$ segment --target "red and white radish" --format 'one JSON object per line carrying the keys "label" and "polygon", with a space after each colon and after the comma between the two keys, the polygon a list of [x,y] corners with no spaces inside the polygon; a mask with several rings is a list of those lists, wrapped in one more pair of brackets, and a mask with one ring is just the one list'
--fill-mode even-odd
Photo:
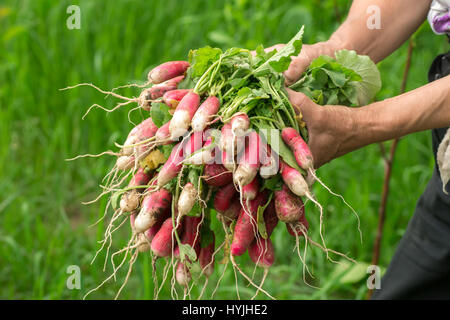
{"label": "red and white radish", "polygon": [[158,84],[168,80],[184,74],[190,66],[188,62],[184,61],[170,61],[162,64],[152,69],[148,74],[148,81],[151,83]]}
{"label": "red and white radish", "polygon": [[276,212],[279,220],[288,223],[292,223],[298,220],[304,212],[304,206],[303,202],[301,198],[292,193],[288,187],[283,184],[282,189],[274,192],[275,204]]}
{"label": "red and white radish", "polygon": [[218,98],[214,96],[209,96],[200,106],[193,116],[192,121],[192,128],[194,132],[202,132],[207,126],[208,122],[212,120],[212,118],[216,115],[218,111],[220,106],[220,102]]}
{"label": "red and white radish", "polygon": [[280,169],[282,178],[284,182],[294,194],[298,196],[302,196],[309,195],[309,189],[307,184],[303,176],[300,172],[286,164],[285,162],[280,159]]}
{"label": "red and white radish", "polygon": [[198,192],[194,185],[190,182],[188,182],[183,188],[183,189],[180,194],[178,201],[177,208],[178,206],[178,213],[180,217],[181,217],[189,213],[190,210],[192,209],[196,202],[198,197]]}
{"label": "red and white radish", "polygon": [[134,228],[136,233],[140,233],[145,231],[149,228],[153,226],[163,216],[170,210],[171,206],[172,198],[172,194],[167,190],[161,187],[161,189],[151,192],[145,196],[142,202],[142,206],[140,211],[134,222]]}
{"label": "red and white radish", "polygon": [[293,152],[296,159],[297,163],[302,169],[306,170],[313,169],[313,159],[312,154],[307,144],[296,130],[292,128],[286,128],[282,130],[282,137],[285,143],[290,147]]}
{"label": "red and white radish", "polygon": [[200,96],[196,93],[190,92],[184,96],[178,105],[176,109],[170,122],[169,130],[171,135],[171,140],[176,140],[187,132],[191,124],[192,119],[199,106],[200,100]]}
{"label": "red and white radish", "polygon": [[260,165],[260,148],[262,144],[259,135],[253,130],[248,136],[248,142],[245,147],[243,155],[238,160],[239,165],[235,172],[233,177],[236,184],[240,186],[244,186],[250,183],[256,176],[258,172]]}
{"label": "red and white radish", "polygon": [[158,175],[157,182],[157,186],[160,188],[167,184],[171,180],[177,176],[182,167],[183,156],[183,147],[181,143],[174,146],[170,155],[167,161],[163,166],[160,171]]}

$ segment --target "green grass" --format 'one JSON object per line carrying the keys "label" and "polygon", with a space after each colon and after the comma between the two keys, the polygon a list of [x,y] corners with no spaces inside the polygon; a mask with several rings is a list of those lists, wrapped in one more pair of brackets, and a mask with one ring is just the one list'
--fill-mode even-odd
{"label": "green grass", "polygon": [[[69,163],[64,160],[78,154],[95,153],[114,148],[114,142],[122,140],[132,126],[125,120],[128,110],[123,109],[111,114],[95,109],[82,121],[81,116],[92,103],[99,103],[111,108],[116,101],[110,98],[106,99],[91,88],[78,88],[64,93],[57,89],[82,82],[91,82],[103,88],[110,88],[134,81],[143,81],[150,67],[165,61],[185,58],[189,49],[207,45],[223,47],[238,46],[253,48],[260,42],[267,46],[288,40],[302,24],[306,24],[305,43],[312,43],[326,39],[338,25],[332,1],[199,1],[152,0],[90,1],[4,0],[0,9],[0,111],[0,299],[79,299],[90,289],[101,283],[108,273],[102,271],[102,258],[89,265],[105,227],[103,222],[89,228],[103,213],[105,200],[87,207],[80,203],[96,196],[101,179],[113,162],[113,158],[84,159]],[[370,262],[377,223],[377,215],[383,179],[383,166],[378,147],[374,145],[352,153],[334,161],[319,170],[320,177],[335,191],[343,195],[360,215],[363,243],[359,241],[356,218],[342,202],[318,186],[314,189],[318,198],[325,206],[326,239],[329,247],[347,253],[360,262]],[[433,164],[429,132],[421,132],[402,139],[396,156],[382,247],[380,265],[387,266],[413,212],[417,200],[431,175]],[[321,250],[313,249],[308,252],[307,262],[320,290],[304,285],[298,257],[291,251],[295,242],[280,225],[273,236],[278,259],[264,286],[278,299],[363,299],[366,291],[365,279],[349,284],[340,283],[333,272],[337,266],[327,261]],[[426,71],[434,56],[447,49],[444,38],[433,35],[427,25],[415,37],[415,48],[407,90],[426,84]],[[149,257],[142,255],[138,260],[129,282],[120,296],[124,299],[151,299],[154,293]],[[398,94],[406,57],[406,44],[379,65],[383,79],[383,89],[377,98],[382,99]],[[230,269],[225,275],[214,298],[236,299],[235,279]],[[82,17],[81,30],[67,30],[66,25],[66,7],[71,4],[80,4]],[[115,283],[111,282],[90,297],[101,299],[112,299],[126,275],[122,269]],[[82,290],[68,290],[66,269],[70,264],[81,267]],[[318,211],[310,206],[308,210],[313,238],[318,239]],[[126,244],[129,233],[126,229],[116,234],[114,251]],[[240,297],[249,298],[254,293],[241,278],[239,282]],[[247,256],[240,261],[247,272],[254,271]],[[344,16],[349,2],[340,0],[338,11]],[[169,290],[165,289],[160,293],[160,298],[171,298]],[[122,92],[134,97],[139,91],[129,89]],[[219,276],[218,271],[209,282],[215,284]],[[158,261],[158,267],[163,268],[163,261]],[[140,119],[137,111],[132,119]],[[210,297],[214,285],[205,296]],[[200,289],[194,288],[194,298]]]}

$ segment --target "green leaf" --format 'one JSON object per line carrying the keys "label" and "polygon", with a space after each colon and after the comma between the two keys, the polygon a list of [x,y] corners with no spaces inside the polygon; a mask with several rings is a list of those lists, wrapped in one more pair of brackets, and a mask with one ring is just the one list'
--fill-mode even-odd
{"label": "green leaf", "polygon": [[112,194],[111,199],[111,205],[114,211],[117,210],[117,209],[119,205],[119,197],[125,192],[121,191],[116,191],[116,192]]}
{"label": "green leaf", "polygon": [[172,117],[172,116],[169,112],[170,109],[166,104],[162,103],[156,103],[151,105],[150,115],[155,125],[159,128],[169,121]]}
{"label": "green leaf", "polygon": [[197,256],[195,250],[188,244],[183,244],[179,243],[178,245],[180,253],[180,258],[181,262],[183,262],[187,259],[189,259],[189,261],[195,261],[197,260]]}
{"label": "green leaf", "polygon": [[191,50],[189,54],[189,61],[191,65],[191,75],[193,78],[197,78],[203,75],[208,68],[216,61],[219,59],[221,54],[222,54],[222,50],[218,48],[213,48],[208,46],[194,50]]}
{"label": "green leaf", "polygon": [[273,193],[271,193],[268,200],[264,206],[258,206],[257,213],[257,225],[258,231],[263,238],[267,240],[268,236],[264,218],[264,212],[267,207],[271,201],[273,196]]}
{"label": "green leaf", "polygon": [[264,180],[263,186],[262,189],[263,190],[267,189],[273,191],[281,190],[282,188],[283,182],[281,177],[282,176],[278,174],[270,178]]}
{"label": "green leaf", "polygon": [[281,73],[287,70],[291,62],[291,56],[295,56],[299,54],[301,50],[302,46],[302,39],[304,31],[304,26],[302,26],[299,32],[281,49],[275,53],[272,57],[268,59],[260,66],[255,70],[255,75],[260,76],[265,74],[269,71]]}
{"label": "green leaf", "polygon": [[358,55],[355,51],[343,50],[335,52],[336,61],[345,67],[354,71],[361,77],[361,81],[351,81],[348,85],[355,87],[357,94],[357,101],[359,106],[365,105],[372,100],[381,87],[381,81],[380,74],[376,65],[368,56]]}

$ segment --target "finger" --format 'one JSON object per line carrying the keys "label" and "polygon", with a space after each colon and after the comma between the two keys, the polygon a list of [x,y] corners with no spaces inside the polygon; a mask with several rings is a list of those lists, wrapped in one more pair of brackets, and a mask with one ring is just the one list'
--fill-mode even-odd
{"label": "finger", "polygon": [[286,85],[290,86],[300,79],[301,76],[308,66],[309,64],[309,60],[303,56],[299,56],[299,57],[294,58],[289,66],[288,70],[285,71],[284,74]]}
{"label": "finger", "polygon": [[286,88],[289,98],[289,99],[295,110],[301,112],[304,119],[306,121],[317,106],[311,99],[304,94],[299,92],[294,91],[288,88]]}

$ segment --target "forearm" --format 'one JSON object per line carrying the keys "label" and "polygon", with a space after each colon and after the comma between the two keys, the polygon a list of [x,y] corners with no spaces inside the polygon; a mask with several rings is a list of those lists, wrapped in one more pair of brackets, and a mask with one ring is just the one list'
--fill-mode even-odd
{"label": "forearm", "polygon": [[[369,55],[376,63],[388,56],[405,42],[410,36],[424,21],[431,4],[431,0],[354,0],[346,20],[330,38],[329,42],[337,49],[351,49],[356,51],[360,54]],[[366,23],[373,13],[367,10],[371,5],[380,8],[380,29],[370,29]]]}
{"label": "forearm", "polygon": [[401,137],[408,134],[425,130],[450,126],[450,76],[447,76],[417,89],[393,98],[371,104],[367,106],[350,110],[351,123],[349,125],[349,135],[342,144],[339,154],[344,154],[370,144]]}

